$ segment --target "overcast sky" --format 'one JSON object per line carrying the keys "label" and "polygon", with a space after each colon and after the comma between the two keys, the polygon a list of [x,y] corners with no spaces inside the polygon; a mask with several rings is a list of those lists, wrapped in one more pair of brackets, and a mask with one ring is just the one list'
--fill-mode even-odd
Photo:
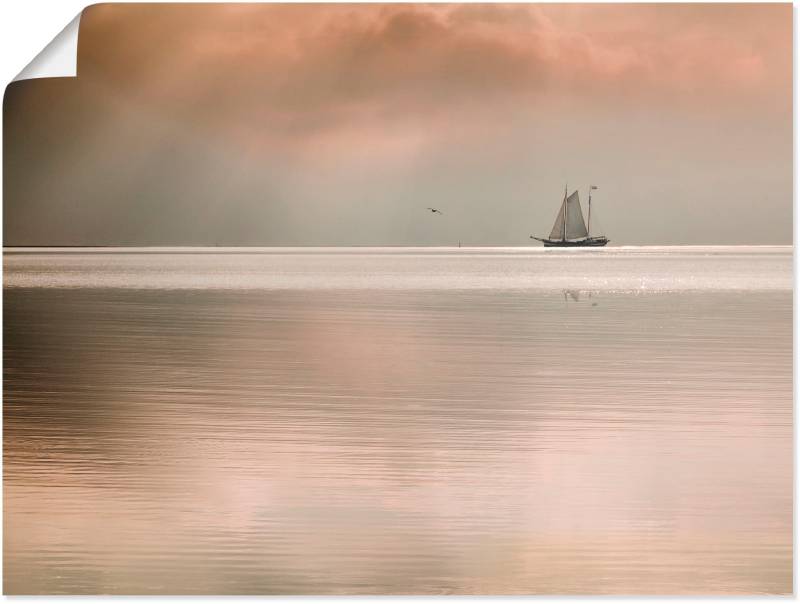
{"label": "overcast sky", "polygon": [[[614,244],[790,244],[792,239],[792,11],[791,4],[447,5],[315,5],[101,4],[84,11],[79,38],[78,77],[21,81],[7,87],[4,102],[4,236],[6,245],[102,244],[412,245],[528,245],[528,235],[549,233],[567,184],[585,199],[589,184],[596,184],[592,213]],[[442,209],[442,216],[425,211],[429,205]]]}

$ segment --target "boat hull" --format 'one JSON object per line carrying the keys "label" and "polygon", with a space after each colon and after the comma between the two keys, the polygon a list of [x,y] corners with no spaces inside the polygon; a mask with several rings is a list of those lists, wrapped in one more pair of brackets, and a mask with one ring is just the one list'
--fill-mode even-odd
{"label": "boat hull", "polygon": [[610,241],[605,237],[591,237],[586,239],[578,241],[551,240],[549,239],[537,239],[543,243],[544,247],[601,247],[607,245]]}

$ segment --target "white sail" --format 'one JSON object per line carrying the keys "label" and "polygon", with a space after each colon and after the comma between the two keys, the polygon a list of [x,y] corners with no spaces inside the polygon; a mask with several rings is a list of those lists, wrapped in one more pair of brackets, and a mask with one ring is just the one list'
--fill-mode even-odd
{"label": "white sail", "polygon": [[565,231],[565,205],[567,201],[566,196],[560,208],[554,225],[549,237],[552,240],[560,240],[564,239]]}
{"label": "white sail", "polygon": [[565,228],[566,239],[571,240],[586,238],[588,233],[583,217],[579,199],[578,191],[577,190],[567,198],[565,202],[567,206],[566,211],[566,230]]}

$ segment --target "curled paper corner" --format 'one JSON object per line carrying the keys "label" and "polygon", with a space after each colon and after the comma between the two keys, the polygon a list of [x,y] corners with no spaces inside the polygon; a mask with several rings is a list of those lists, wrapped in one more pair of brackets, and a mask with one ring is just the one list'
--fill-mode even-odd
{"label": "curled paper corner", "polygon": [[17,81],[36,78],[77,77],[77,60],[78,40],[81,12],[57,35],[53,39],[12,81]]}

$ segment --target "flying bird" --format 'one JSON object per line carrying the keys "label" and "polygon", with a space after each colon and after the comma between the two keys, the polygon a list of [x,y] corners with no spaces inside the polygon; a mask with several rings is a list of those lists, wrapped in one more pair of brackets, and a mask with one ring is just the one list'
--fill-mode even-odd
{"label": "flying bird", "polygon": [[443,215],[443,213],[439,210],[435,208],[428,207],[427,209],[431,211],[433,213],[437,213],[441,215]]}

